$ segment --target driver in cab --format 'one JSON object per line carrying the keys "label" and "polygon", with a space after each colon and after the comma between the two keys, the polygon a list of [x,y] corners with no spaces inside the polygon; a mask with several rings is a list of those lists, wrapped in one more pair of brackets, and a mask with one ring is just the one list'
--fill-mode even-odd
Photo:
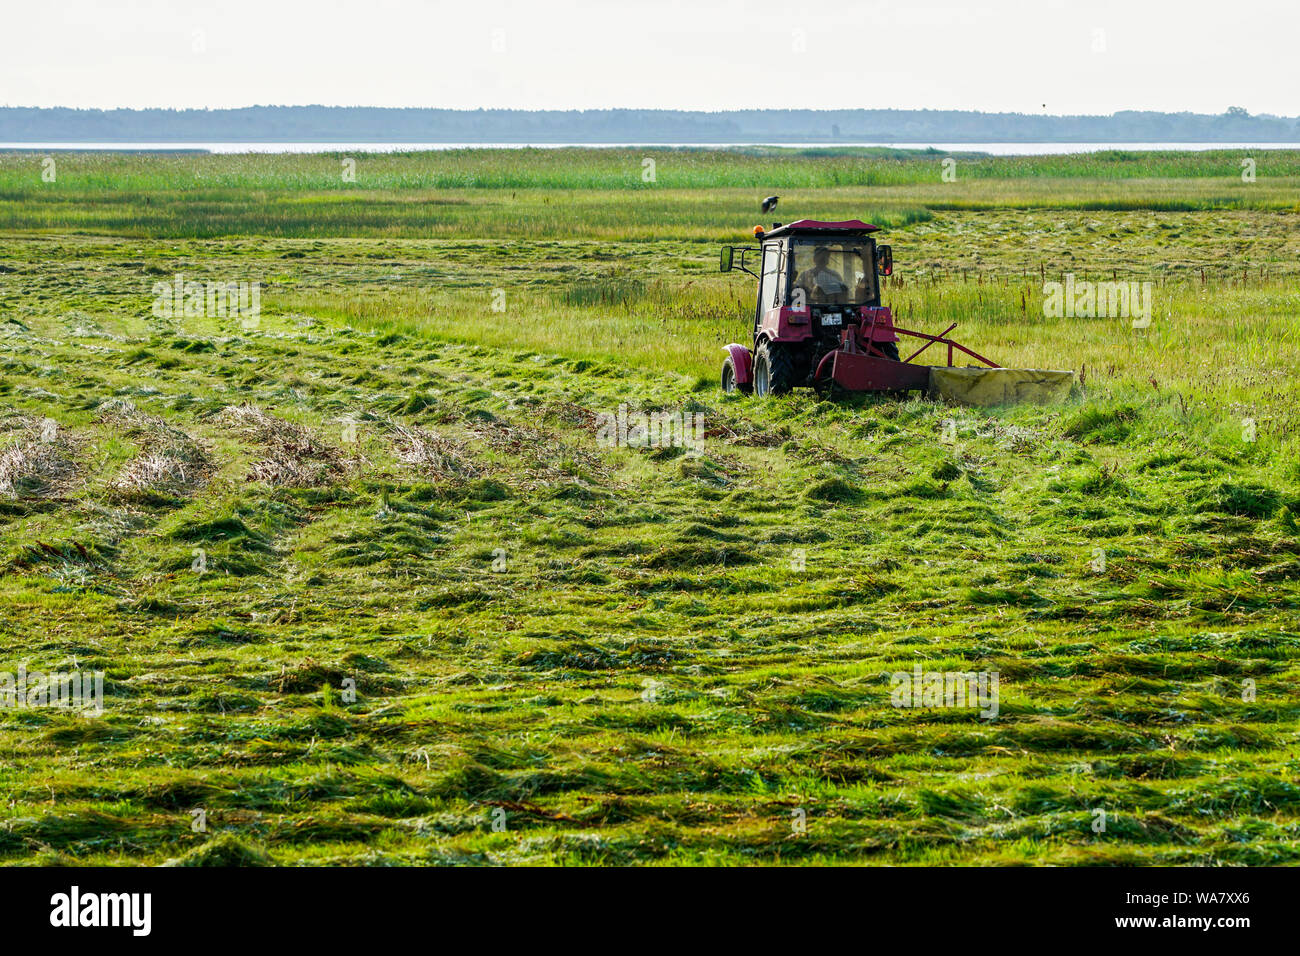
{"label": "driver in cab", "polygon": [[831,252],[830,247],[820,246],[813,251],[813,266],[800,273],[796,279],[796,286],[804,290],[809,300],[815,303],[833,303],[841,299],[848,289],[841,275],[829,267]]}

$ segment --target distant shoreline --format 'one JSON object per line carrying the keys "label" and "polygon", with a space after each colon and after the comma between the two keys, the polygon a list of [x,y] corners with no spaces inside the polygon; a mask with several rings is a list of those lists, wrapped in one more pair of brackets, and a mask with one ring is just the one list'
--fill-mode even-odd
{"label": "distant shoreline", "polygon": [[1300,142],[1182,141],[953,141],[938,143],[902,143],[864,142],[827,144],[803,142],[668,143],[634,142],[409,142],[397,140],[298,141],[260,140],[211,142],[191,141],[100,141],[50,140],[37,142],[0,142],[0,152],[23,153],[62,152],[107,152],[196,155],[252,153],[265,154],[444,152],[453,150],[600,149],[693,150],[763,150],[820,151],[850,153],[855,150],[916,153],[970,153],[1000,156],[1060,155],[1109,151],[1158,152],[1196,152],[1220,150],[1300,150]]}
{"label": "distant shoreline", "polygon": [[859,144],[1020,144],[1084,145],[1089,144],[1190,144],[1289,143],[1300,141],[1300,118],[1252,114],[1237,106],[1221,114],[1119,111],[1109,115],[1066,115],[939,110],[863,109],[831,110],[794,109],[702,111],[659,109],[548,110],[335,107],[309,106],[256,106],[231,109],[95,109],[0,107],[0,144],[162,144],[175,148],[208,143],[374,145],[554,146],[563,144],[622,145],[741,146],[755,144],[833,148]]}

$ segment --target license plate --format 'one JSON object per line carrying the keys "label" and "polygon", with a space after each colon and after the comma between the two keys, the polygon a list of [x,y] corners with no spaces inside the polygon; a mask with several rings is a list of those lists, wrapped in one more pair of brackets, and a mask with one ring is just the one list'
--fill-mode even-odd
{"label": "license plate", "polygon": [[824,326],[842,326],[842,316],[839,314],[824,314],[821,319],[821,324]]}

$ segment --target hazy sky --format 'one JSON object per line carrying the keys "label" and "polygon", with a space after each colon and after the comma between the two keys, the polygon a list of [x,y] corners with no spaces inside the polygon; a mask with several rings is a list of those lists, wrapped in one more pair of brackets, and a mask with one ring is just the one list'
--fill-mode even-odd
{"label": "hazy sky", "polygon": [[161,2],[150,0],[5,0],[0,13],[0,105],[115,107],[227,107],[257,104],[293,104],[545,108],[956,108],[1056,113],[1109,113],[1122,108],[1219,113],[1234,104],[1255,112],[1300,115],[1300,3],[1295,0],[1183,0],[1179,2],[1040,0],[865,0],[606,0],[361,0]]}

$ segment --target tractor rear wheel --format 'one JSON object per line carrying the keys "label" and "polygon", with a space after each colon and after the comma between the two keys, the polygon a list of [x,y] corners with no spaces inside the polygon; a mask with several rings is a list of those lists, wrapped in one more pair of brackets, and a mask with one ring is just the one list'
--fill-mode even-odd
{"label": "tractor rear wheel", "polygon": [[900,353],[896,342],[879,342],[874,344],[886,358],[895,361],[900,361]]}
{"label": "tractor rear wheel", "polygon": [[753,386],[755,394],[762,397],[787,393],[792,389],[795,383],[794,358],[786,347],[778,343],[764,342],[758,348],[755,354],[753,372]]}
{"label": "tractor rear wheel", "polygon": [[741,384],[737,382],[736,368],[732,356],[728,355],[723,364],[721,375],[721,382],[724,393],[738,392],[746,394],[752,392],[752,383]]}

